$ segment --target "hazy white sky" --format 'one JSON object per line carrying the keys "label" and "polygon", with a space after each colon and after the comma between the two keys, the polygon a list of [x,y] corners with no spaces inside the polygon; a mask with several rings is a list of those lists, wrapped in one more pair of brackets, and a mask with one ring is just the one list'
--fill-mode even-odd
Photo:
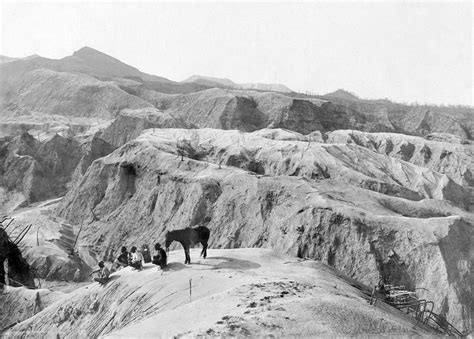
{"label": "hazy white sky", "polygon": [[349,2],[271,3],[189,3],[125,2],[118,3],[42,2],[24,3],[2,0],[0,54],[17,57],[35,54],[52,58],[61,58],[84,46],[90,46],[115,57],[146,72],[180,81],[194,74],[229,78],[236,82],[282,83],[297,91],[312,91],[322,94],[342,87],[366,98],[388,98],[402,102],[473,104],[473,82],[472,3]]}

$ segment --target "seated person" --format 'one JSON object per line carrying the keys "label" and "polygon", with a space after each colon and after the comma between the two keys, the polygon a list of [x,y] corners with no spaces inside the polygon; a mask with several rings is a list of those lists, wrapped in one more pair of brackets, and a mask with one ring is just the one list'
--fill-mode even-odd
{"label": "seated person", "polygon": [[138,250],[137,252],[137,247],[133,246],[130,252],[129,265],[136,269],[141,270],[142,268],[142,257],[140,252]]}
{"label": "seated person", "polygon": [[117,258],[115,262],[117,265],[117,267],[121,266],[125,267],[128,266],[129,263],[128,262],[129,254],[125,246],[124,245],[121,249],[121,253]]}
{"label": "seated person", "polygon": [[160,266],[161,269],[164,269],[166,267],[167,263],[167,256],[165,250],[161,247],[160,243],[156,243],[155,246],[155,251],[156,251],[153,257],[152,263],[156,265]]}
{"label": "seated person", "polygon": [[100,283],[102,285],[106,283],[109,279],[110,272],[109,271],[102,260],[97,264],[99,265],[99,269],[97,269],[91,272],[89,275],[90,276],[95,273],[98,273],[98,277],[94,277],[93,280]]}

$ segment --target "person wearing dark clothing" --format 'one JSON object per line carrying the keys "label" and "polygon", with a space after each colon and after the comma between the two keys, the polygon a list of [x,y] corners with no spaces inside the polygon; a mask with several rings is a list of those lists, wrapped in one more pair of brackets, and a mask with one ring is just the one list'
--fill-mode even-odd
{"label": "person wearing dark clothing", "polygon": [[160,266],[161,269],[164,269],[166,267],[167,263],[167,256],[165,251],[158,242],[155,245],[155,253],[153,257],[152,263],[156,265]]}
{"label": "person wearing dark clothing", "polygon": [[121,249],[121,254],[117,257],[116,261],[117,267],[120,266],[126,267],[130,263],[128,262],[129,256],[129,254],[125,246],[124,245]]}

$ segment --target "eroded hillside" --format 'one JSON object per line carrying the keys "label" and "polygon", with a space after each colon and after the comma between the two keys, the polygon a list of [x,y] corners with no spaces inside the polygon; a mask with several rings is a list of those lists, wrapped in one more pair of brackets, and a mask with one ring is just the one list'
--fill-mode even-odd
{"label": "eroded hillside", "polygon": [[92,161],[112,152],[115,148],[101,139],[94,136],[83,139],[72,137],[66,137],[56,134],[44,140],[40,140],[25,132],[13,138],[6,138],[0,141],[0,171],[1,175],[0,194],[0,212],[10,212],[19,207],[25,207],[29,204],[64,195],[69,189],[71,182],[81,177]]}
{"label": "eroded hillside", "polygon": [[[320,260],[369,285],[375,285],[381,278],[413,288],[423,288],[420,295],[436,302],[436,311],[461,328],[468,329],[472,323],[472,262],[474,233],[472,213],[466,211],[462,187],[445,175],[354,145],[308,143],[291,140],[283,141],[273,134],[273,139],[234,131],[210,130],[148,130],[136,140],[128,143],[108,156],[94,161],[81,181],[66,195],[58,209],[58,216],[76,223],[95,214],[98,219],[84,229],[80,239],[95,246],[95,250],[109,260],[122,244],[142,243],[152,239],[162,239],[167,230],[205,223],[212,231],[211,247],[269,247],[283,253]],[[199,136],[194,152],[180,156],[178,142],[184,138],[193,139],[192,134]]]}

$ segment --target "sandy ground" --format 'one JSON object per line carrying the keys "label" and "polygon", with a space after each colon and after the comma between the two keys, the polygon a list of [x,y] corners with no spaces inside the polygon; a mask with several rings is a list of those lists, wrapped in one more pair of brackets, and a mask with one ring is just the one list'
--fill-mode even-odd
{"label": "sandy ground", "polygon": [[[184,252],[180,250],[169,252],[169,269],[162,271],[152,264],[146,264],[141,272],[128,267],[113,273],[109,282],[104,286],[94,283],[76,285],[71,289],[55,286],[47,307],[9,330],[4,336],[8,338],[22,337],[30,333],[36,333],[46,337],[125,338],[255,336],[300,337],[355,336],[390,336],[427,335],[431,333],[417,326],[415,321],[387,305],[371,306],[361,286],[332,268],[315,261],[304,261],[275,255],[272,250],[252,248],[242,249],[209,249],[207,259],[199,259],[200,248],[191,250],[192,265],[184,265]],[[24,293],[21,289],[16,289],[11,296],[10,312],[15,315]]]}
{"label": "sandy ground", "polygon": [[[369,305],[366,295],[339,276],[330,268],[322,264],[311,261],[304,262],[276,256],[272,251],[263,249],[236,249],[232,250],[211,250],[207,260],[198,260],[193,264],[175,271],[164,272],[160,279],[176,283],[177,293],[172,298],[179,298],[183,303],[173,308],[165,310],[105,336],[110,338],[153,337],[179,337],[243,335],[257,336],[323,336],[381,334],[400,335],[424,333],[421,329],[415,330],[412,323],[396,312],[390,313]],[[173,261],[182,256],[181,250],[171,254],[172,267],[182,267]],[[146,276],[160,274],[155,272],[155,267],[135,274]],[[196,258],[199,250],[194,250],[191,257]],[[190,296],[189,283],[192,287]]]}

